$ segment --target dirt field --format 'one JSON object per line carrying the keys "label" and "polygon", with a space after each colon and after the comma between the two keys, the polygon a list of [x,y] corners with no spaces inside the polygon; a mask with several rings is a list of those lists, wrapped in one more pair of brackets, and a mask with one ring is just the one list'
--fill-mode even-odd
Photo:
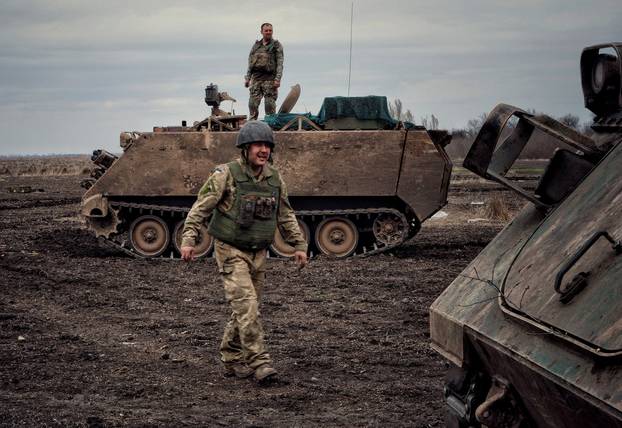
{"label": "dirt field", "polygon": [[[428,221],[412,241],[388,255],[339,261],[317,258],[299,274],[293,265],[277,259],[269,259],[269,282],[261,308],[269,347],[281,380],[268,387],[258,387],[252,381],[223,378],[216,353],[228,311],[212,258],[192,264],[168,260],[141,261],[102,245],[85,229],[77,215],[81,176],[0,177],[0,426],[220,425],[225,426],[441,426],[443,418],[442,382],[447,363],[430,349],[428,341],[428,307],[435,298],[503,226],[502,222],[483,220],[486,203],[494,196],[511,202],[512,213],[523,203],[508,193],[467,178],[453,183],[446,218]],[[30,186],[43,192],[11,193],[16,186]]]}

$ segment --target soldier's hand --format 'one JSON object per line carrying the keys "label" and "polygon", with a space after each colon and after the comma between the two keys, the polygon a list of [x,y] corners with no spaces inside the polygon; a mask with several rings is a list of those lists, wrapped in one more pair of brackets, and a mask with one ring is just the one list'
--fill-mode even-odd
{"label": "soldier's hand", "polygon": [[274,87],[278,89],[280,86],[280,82],[279,80],[275,80],[274,83]]}
{"label": "soldier's hand", "polygon": [[248,79],[246,79],[245,82],[244,86],[247,88],[248,88],[250,84],[250,80]]}
{"label": "soldier's hand", "polygon": [[307,265],[308,261],[307,254],[303,251],[299,251],[299,250],[294,252],[294,260],[298,266],[299,270],[303,268]]}
{"label": "soldier's hand", "polygon": [[181,247],[181,256],[184,261],[188,262],[193,261],[195,257],[194,252],[194,247],[186,246],[185,247]]}

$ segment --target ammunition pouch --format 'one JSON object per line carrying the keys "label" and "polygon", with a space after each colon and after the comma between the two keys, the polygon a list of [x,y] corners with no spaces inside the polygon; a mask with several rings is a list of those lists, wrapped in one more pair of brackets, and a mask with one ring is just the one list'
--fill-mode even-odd
{"label": "ammunition pouch", "polygon": [[275,197],[262,197],[254,195],[245,195],[241,198],[239,214],[236,220],[237,224],[244,228],[250,227],[256,219],[264,220],[268,220],[272,218],[277,206]]}
{"label": "ammunition pouch", "polygon": [[273,196],[269,198],[258,198],[256,203],[255,210],[255,217],[261,219],[270,219],[275,212],[277,207],[276,200]]}
{"label": "ammunition pouch", "polygon": [[256,205],[256,199],[246,196],[241,199],[239,214],[235,220],[237,224],[244,228],[249,228],[253,224],[254,220],[254,213]]}

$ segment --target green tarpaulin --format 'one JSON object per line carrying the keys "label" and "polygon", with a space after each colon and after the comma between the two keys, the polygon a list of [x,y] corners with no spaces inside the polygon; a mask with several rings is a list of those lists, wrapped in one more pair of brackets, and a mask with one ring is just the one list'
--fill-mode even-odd
{"label": "green tarpaulin", "polygon": [[[373,120],[378,122],[380,129],[394,129],[398,125],[398,121],[392,118],[388,109],[387,98],[383,96],[343,97],[325,97],[320,111],[316,117],[310,113],[285,113],[269,115],[265,116],[264,121],[276,130],[280,129],[291,120],[299,115],[304,116],[321,126],[330,120],[336,119],[353,118],[359,120]],[[409,129],[415,127],[414,123],[408,122],[403,122],[404,128]],[[303,122],[304,129],[312,129],[309,125]]]}

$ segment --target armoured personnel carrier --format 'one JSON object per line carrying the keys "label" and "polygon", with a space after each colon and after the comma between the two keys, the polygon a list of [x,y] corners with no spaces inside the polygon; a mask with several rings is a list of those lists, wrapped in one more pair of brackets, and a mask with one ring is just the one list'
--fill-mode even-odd
{"label": "armoured personnel carrier", "polygon": [[[355,98],[331,98],[332,111],[321,122],[315,117],[288,113],[294,104],[299,87],[294,87],[277,118],[287,118],[275,132],[276,147],[274,161],[287,183],[290,200],[312,253],[340,257],[384,251],[399,245],[416,234],[424,221],[445,205],[452,165],[444,149],[452,138],[445,131],[429,130],[395,121],[388,115],[386,97],[365,97],[364,103],[374,115],[357,115]],[[213,108],[210,116],[189,126],[183,121],[181,126],[154,127],[153,132],[123,132],[120,137],[123,153],[119,156],[98,149],[91,157],[95,165],[91,178],[82,183],[87,189],[81,202],[81,213],[94,233],[126,252],[139,257],[178,257],[184,219],[195,199],[197,193],[214,166],[227,162],[240,155],[235,147],[236,134],[247,117],[230,114],[219,108],[223,100],[233,99],[213,85],[206,87],[205,102]],[[276,255],[286,257],[293,255],[293,248],[285,244],[278,229],[271,250]],[[203,257],[212,251],[212,240],[205,228],[201,236],[197,253]]]}
{"label": "armoured personnel carrier", "polygon": [[[515,219],[508,224],[430,307],[430,331],[432,347],[455,365],[446,378],[447,421],[449,426],[537,427],[622,427],[622,135],[622,43],[586,47],[581,56],[581,79],[586,107],[596,115],[589,138],[544,115],[537,116],[501,103],[490,113],[464,162],[465,167],[485,178],[502,183],[531,201]],[[505,175],[531,136],[538,131],[560,146],[551,158],[535,190],[530,192],[506,180]],[[518,121],[511,130],[502,131],[512,116]]]}

